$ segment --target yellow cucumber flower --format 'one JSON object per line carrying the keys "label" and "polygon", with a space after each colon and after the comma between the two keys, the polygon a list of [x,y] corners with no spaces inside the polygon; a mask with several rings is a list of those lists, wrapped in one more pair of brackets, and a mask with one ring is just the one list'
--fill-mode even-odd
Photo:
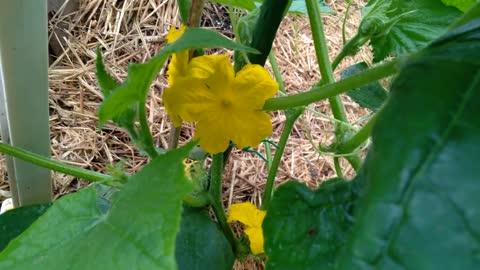
{"label": "yellow cucumber flower", "polygon": [[[167,75],[167,79],[170,86],[173,86],[175,78],[178,78],[187,75],[189,58],[189,50],[185,50],[177,53],[173,54],[170,62],[168,66]],[[186,28],[183,24],[178,30],[173,25],[166,37],[168,43],[173,43],[185,32]],[[178,127],[182,124],[182,120],[175,112],[174,114],[175,110],[165,103],[165,108],[172,121],[174,126]]]}
{"label": "yellow cucumber flower", "polygon": [[194,57],[189,63],[187,76],[175,78],[175,83],[165,90],[163,98],[166,107],[174,108],[174,112],[167,109],[168,114],[174,113],[186,122],[197,122],[195,138],[200,139],[200,145],[206,151],[213,154],[222,152],[226,150],[231,140],[240,148],[250,146],[255,147],[266,137],[272,133],[272,127],[269,115],[262,110],[265,101],[276,93],[278,85],[270,76],[267,70],[259,65],[247,64],[236,75],[227,54]]}
{"label": "yellow cucumber flower", "polygon": [[250,242],[250,249],[254,255],[264,253],[264,239],[263,237],[262,224],[267,211],[259,210],[253,204],[249,202],[244,203],[234,204],[231,206],[229,215],[227,221],[230,223],[236,220],[240,222],[245,225],[245,233],[248,237]]}

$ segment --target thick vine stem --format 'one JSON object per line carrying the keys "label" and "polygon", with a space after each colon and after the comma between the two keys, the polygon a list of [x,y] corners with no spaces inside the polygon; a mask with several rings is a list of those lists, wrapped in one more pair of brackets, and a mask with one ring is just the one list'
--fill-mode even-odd
{"label": "thick vine stem", "polygon": [[341,154],[351,153],[352,152],[365,142],[370,136],[372,130],[375,124],[379,114],[379,112],[376,113],[376,114],[372,116],[368,122],[353,136],[338,147],[338,153]]}
{"label": "thick vine stem", "polygon": [[212,163],[210,169],[210,184],[208,192],[209,193],[210,203],[219,224],[224,234],[230,243],[235,253],[237,248],[237,244],[235,238],[226,218],[225,211],[222,201],[222,183],[223,161],[223,153],[219,154],[214,154],[212,159]]}
{"label": "thick vine stem", "polygon": [[116,185],[111,176],[85,169],[61,162],[53,160],[31,152],[4,143],[0,143],[0,152],[31,163],[35,165],[76,177],[92,182],[101,182],[107,185],[116,187],[120,187],[121,185]]}
{"label": "thick vine stem", "polygon": [[337,95],[381,79],[392,75],[398,72],[400,64],[403,60],[403,58],[396,58],[396,59],[378,66],[344,79],[337,82],[314,87],[309,91],[287,96],[272,98],[266,101],[263,108],[264,111],[284,110],[300,106],[306,106],[312,103]]}
{"label": "thick vine stem", "polygon": [[280,164],[287,141],[295,122],[299,116],[303,113],[304,109],[303,107],[298,107],[296,108],[290,109],[285,112],[287,118],[278,144],[278,147],[275,153],[274,158],[270,167],[262,199],[262,204],[261,208],[264,210],[268,209],[273,193],[274,181],[278,171],[278,168]]}

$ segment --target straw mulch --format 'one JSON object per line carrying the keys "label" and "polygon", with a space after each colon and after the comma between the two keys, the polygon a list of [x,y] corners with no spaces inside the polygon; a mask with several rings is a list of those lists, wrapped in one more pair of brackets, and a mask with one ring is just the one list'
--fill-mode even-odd
{"label": "straw mulch", "polygon": [[[121,161],[129,174],[139,170],[148,160],[131,145],[128,135],[122,130],[109,123],[99,131],[96,113],[102,97],[95,79],[95,49],[99,46],[103,51],[105,64],[113,76],[120,81],[126,78],[127,64],[147,61],[165,44],[165,36],[172,25],[179,25],[176,1],[157,0],[80,0],[80,9],[66,12],[52,12],[49,24],[52,53],[50,72],[50,117],[52,158],[82,167],[102,172]],[[318,186],[320,181],[336,176],[332,157],[319,151],[319,144],[328,145],[334,138],[330,109],[327,102],[319,102],[311,107],[296,124],[286,149],[276,180],[278,184],[291,179],[297,179],[312,187]],[[281,25],[274,45],[274,49],[288,92],[293,93],[308,89],[320,79],[308,20],[305,16],[289,15]],[[259,206],[267,172],[266,164],[254,154],[236,150],[232,154],[224,175],[224,195],[226,209],[233,202],[251,201]],[[147,105],[148,117],[156,145],[166,148],[170,125],[162,103],[161,95],[167,84],[163,70],[152,87]],[[326,0],[327,4],[336,11],[336,15],[324,15],[324,26],[331,51],[331,60],[338,53],[342,45],[341,26],[346,5],[344,0]],[[224,8],[209,4],[203,19],[203,25],[216,27],[227,36],[231,36],[231,29]],[[64,174],[54,173],[55,198],[87,186],[86,182]],[[349,121],[357,128],[362,124],[361,120],[368,112],[344,97],[344,102]],[[351,37],[358,27],[360,10],[365,1],[356,1],[346,25],[347,37]],[[271,113],[274,131],[270,139],[277,143],[285,118],[282,112]],[[337,70],[357,62],[372,59],[368,50],[363,50],[353,59],[348,57]],[[249,258],[245,263],[236,263],[236,269],[263,269],[262,263]],[[186,124],[182,130],[181,141],[186,142],[194,136],[194,125]],[[0,200],[8,196],[8,186],[4,180],[0,180]],[[343,163],[347,177],[355,174],[347,163]],[[6,179],[5,167],[0,168],[1,179]],[[264,156],[265,152],[261,144],[258,151]]]}

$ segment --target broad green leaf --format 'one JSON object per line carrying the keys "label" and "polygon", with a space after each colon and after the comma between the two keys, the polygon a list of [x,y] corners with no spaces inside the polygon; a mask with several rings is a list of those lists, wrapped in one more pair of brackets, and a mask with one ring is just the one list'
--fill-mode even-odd
{"label": "broad green leaf", "polygon": [[[109,97],[116,88],[120,86],[120,85],[106,70],[104,65],[100,48],[97,48],[96,71],[96,77],[103,95],[105,98]],[[136,105],[132,104],[127,108],[120,114],[113,118],[113,120],[118,126],[126,129],[131,133],[134,129],[134,121],[137,114],[137,110]]]}
{"label": "broad green leaf", "polygon": [[7,246],[10,241],[14,239],[24,231],[39,217],[49,208],[50,204],[44,204],[40,205],[37,205],[22,207],[10,210],[0,215],[0,252]]}
{"label": "broad green leaf", "polygon": [[183,211],[179,234],[177,234],[175,255],[179,270],[228,270],[232,269],[234,261],[234,256],[232,248],[224,235],[218,228],[215,222],[210,218],[208,214],[201,210],[187,207]]}
{"label": "broad green leaf", "polygon": [[[355,89],[351,90],[346,93],[353,101],[357,103],[361,106],[369,109],[375,111],[379,110],[382,105],[388,97],[388,93],[382,86],[379,82],[374,82]],[[364,62],[360,62],[349,67],[342,71],[341,77],[343,79],[369,69],[368,65]]]}
{"label": "broad green leaf", "polygon": [[437,38],[446,32],[449,25],[455,21],[462,13],[453,7],[448,7],[438,0],[370,0],[364,11],[364,17],[361,23],[359,33],[365,36],[371,37],[371,44],[373,48],[374,58],[374,62],[378,62],[390,55],[401,55],[414,52],[426,46],[431,41]]}
{"label": "broad green leaf", "polygon": [[186,25],[188,24],[189,13],[191,5],[192,0],[177,0],[177,4],[179,9],[180,16],[183,24]]}
{"label": "broad green leaf", "polygon": [[337,270],[404,269],[420,269],[424,270],[451,269],[473,270],[480,269],[480,210],[479,206],[480,176],[478,157],[480,150],[480,29],[480,19],[456,29],[414,56],[403,67],[392,85],[389,99],[378,119],[372,134],[372,143],[365,166],[366,187],[355,214],[355,223],[345,249],[338,261]]}
{"label": "broad green leaf", "polygon": [[265,240],[265,252],[268,257],[267,264],[267,269],[274,270],[300,270],[333,269],[333,264],[339,249],[344,245],[353,222],[352,213],[358,190],[357,186],[342,179],[334,179],[324,182],[315,192],[299,182],[288,182],[280,186],[276,191],[263,223],[263,229]]}
{"label": "broad green leaf", "polygon": [[186,157],[195,144],[191,143],[186,146],[155,158],[139,172],[130,178],[128,183],[113,198],[112,206],[105,214],[99,209],[97,189],[92,186],[59,199],[26,231],[10,243],[0,255],[0,269],[19,270],[61,270],[68,269],[72,270],[97,269],[111,270],[132,269],[176,269],[174,249],[176,235],[179,228],[183,197],[191,190],[191,186],[185,178],[182,160]]}
{"label": "broad green leaf", "polygon": [[258,2],[254,0],[209,0],[212,2],[228,5],[235,7],[242,8],[248,10],[252,10],[256,8],[255,2]]}
{"label": "broad green leaf", "polygon": [[448,6],[453,6],[464,12],[474,5],[477,1],[475,0],[442,0],[443,3]]}
{"label": "broad green leaf", "polygon": [[[289,9],[289,10],[290,13],[294,13],[307,14],[307,10],[305,0],[293,0]],[[325,0],[321,0],[317,1],[319,2],[321,12],[326,13],[332,14],[336,13],[323,1]]]}
{"label": "broad green leaf", "polygon": [[201,28],[188,28],[182,36],[177,41],[162,48],[157,55],[145,63],[141,64],[130,64],[128,68],[128,76],[126,80],[112,91],[110,95],[106,97],[99,109],[99,125],[102,126],[107,121],[120,116],[128,110],[132,104],[143,103],[145,100],[150,86],[163,66],[169,55],[173,53],[188,49],[205,48],[225,48],[254,53],[258,52],[253,49],[235,42],[213,31]]}

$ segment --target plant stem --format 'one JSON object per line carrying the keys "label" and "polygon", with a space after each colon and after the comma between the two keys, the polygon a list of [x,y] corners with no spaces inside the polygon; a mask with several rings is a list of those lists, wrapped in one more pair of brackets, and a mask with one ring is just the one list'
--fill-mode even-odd
{"label": "plant stem", "polygon": [[339,146],[338,151],[339,154],[351,153],[352,152],[366,141],[369,137],[378,117],[379,113],[377,112],[356,134],[347,141],[341,145]]}
{"label": "plant stem", "polygon": [[61,162],[53,160],[31,152],[4,143],[0,143],[0,152],[1,152],[14,157],[44,168],[81,178],[91,182],[105,182],[106,185],[114,179],[111,176],[85,169]]}
{"label": "plant stem", "polygon": [[341,168],[340,161],[339,157],[334,157],[334,164],[337,175],[337,177],[343,178],[343,173]]}
{"label": "plant stem", "polygon": [[223,153],[218,154],[214,154],[212,159],[212,163],[210,169],[210,180],[209,195],[211,206],[214,212],[220,226],[224,234],[231,245],[233,250],[236,251],[236,241],[232,231],[227,221],[222,201],[222,183],[223,161]]}
{"label": "plant stem", "polygon": [[139,107],[138,109],[139,113],[140,129],[140,139],[142,143],[143,150],[146,151],[151,158],[154,158],[158,156],[158,154],[154,146],[152,134],[151,134],[148,123],[146,113],[146,101],[144,101],[139,103]]}
{"label": "plant stem", "polygon": [[189,19],[188,23],[190,27],[195,27],[199,24],[201,17],[205,0],[192,0],[191,7],[189,13]]}
{"label": "plant stem", "polygon": [[[346,25],[349,13],[352,3],[355,0],[349,0],[347,6],[344,17],[342,25],[342,38],[343,46],[345,46],[346,40],[346,34],[345,29],[346,31]],[[335,68],[331,68],[334,70],[335,70]]]}
{"label": "plant stem", "polygon": [[305,106],[318,101],[346,92],[350,90],[395,74],[399,70],[399,65],[403,58],[397,58],[389,62],[372,68],[366,71],[357,74],[334,83],[314,87],[309,91],[288,96],[273,98],[266,101],[263,108],[266,111],[283,110],[300,106]]}
{"label": "plant stem", "polygon": [[175,127],[175,126],[172,121],[170,131],[170,134],[168,144],[168,149],[171,150],[175,149],[178,145],[178,141],[180,136],[181,131],[181,127]]}
{"label": "plant stem", "polygon": [[299,107],[291,109],[285,111],[286,117],[286,121],[279,141],[277,150],[276,151],[268,174],[264,192],[262,200],[262,205],[261,207],[263,210],[268,209],[273,193],[274,181],[277,174],[278,170],[284,150],[290,134],[295,122],[299,116],[303,113],[304,109],[303,107]]}
{"label": "plant stem", "polygon": [[[329,59],[328,50],[326,39],[324,34],[320,8],[317,0],[306,0],[306,4],[309,17],[316,54],[318,64],[322,79],[325,84],[333,83],[335,81],[334,78],[331,64]],[[334,96],[329,97],[329,101],[334,117],[339,120],[346,122],[346,115],[340,97]]]}
{"label": "plant stem", "polygon": [[279,91],[284,94],[286,93],[285,86],[280,70],[274,54],[272,49],[268,57],[270,64],[271,64],[275,79],[277,82],[279,86]]}

